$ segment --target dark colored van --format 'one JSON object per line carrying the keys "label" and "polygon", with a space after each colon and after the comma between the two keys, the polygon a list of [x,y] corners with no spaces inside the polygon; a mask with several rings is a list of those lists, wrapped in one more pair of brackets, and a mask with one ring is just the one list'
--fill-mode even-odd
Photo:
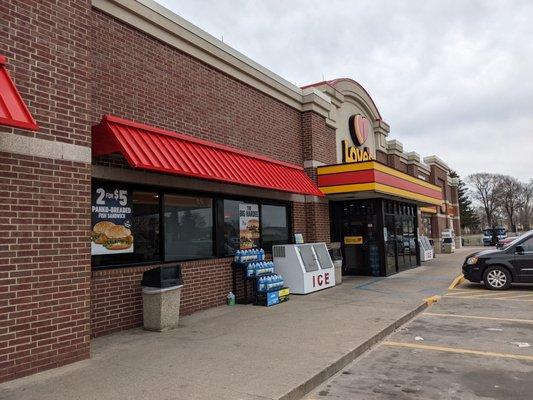
{"label": "dark colored van", "polygon": [[488,289],[497,290],[504,290],[509,288],[512,283],[533,283],[533,229],[517,238],[506,246],[501,249],[491,250],[485,250],[472,254],[465,259],[462,269],[464,277],[471,282],[483,282]]}

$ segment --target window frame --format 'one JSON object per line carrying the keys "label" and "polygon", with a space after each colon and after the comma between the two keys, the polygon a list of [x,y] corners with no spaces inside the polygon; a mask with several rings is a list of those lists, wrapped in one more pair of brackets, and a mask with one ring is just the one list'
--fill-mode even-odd
{"label": "window frame", "polygon": [[[93,257],[91,254],[91,270],[93,271],[155,265],[160,265],[168,263],[181,263],[190,261],[207,260],[232,257],[224,253],[223,248],[223,230],[224,200],[233,200],[245,203],[251,203],[258,204],[259,208],[260,232],[259,245],[263,247],[262,205],[284,206],[286,210],[288,233],[288,239],[287,243],[293,243],[292,228],[292,202],[282,200],[261,198],[250,196],[244,196],[199,190],[185,189],[158,186],[154,185],[125,182],[109,179],[97,179],[93,178],[91,181],[91,194],[94,186],[100,182],[118,184],[122,185],[133,193],[134,191],[152,192],[157,193],[159,197],[159,229],[160,233],[159,246],[160,258],[157,260],[126,263],[96,265]],[[165,195],[171,195],[209,198],[212,202],[212,256],[206,257],[187,259],[176,261],[167,261],[165,257],[165,242],[164,203]]]}
{"label": "window frame", "polygon": [[[285,216],[287,224],[287,242],[292,243],[293,241],[291,232],[292,232],[291,218],[290,204],[275,204],[268,202],[263,202],[259,204],[260,220],[260,230],[261,234],[260,239],[261,248],[265,249],[264,248],[263,233],[263,224],[262,220],[263,206],[285,207]],[[269,251],[272,252],[271,248]]]}
{"label": "window frame", "polygon": [[217,258],[221,258],[232,257],[232,255],[225,254],[223,250],[224,246],[223,233],[224,200],[232,200],[244,203],[249,203],[258,204],[259,212],[259,221],[260,231],[259,246],[263,249],[263,230],[262,207],[264,205],[281,206],[285,205],[288,231],[288,239],[287,243],[293,243],[292,230],[292,215],[291,202],[287,201],[272,199],[263,199],[254,197],[234,195],[216,194],[215,196],[219,209],[218,217],[221,218],[213,225],[216,225],[218,229],[218,236],[216,241],[219,245],[217,249]]}

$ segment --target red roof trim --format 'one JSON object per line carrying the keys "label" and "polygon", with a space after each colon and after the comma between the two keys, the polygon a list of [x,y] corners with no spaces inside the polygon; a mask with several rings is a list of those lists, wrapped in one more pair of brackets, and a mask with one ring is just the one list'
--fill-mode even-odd
{"label": "red roof trim", "polygon": [[109,115],[105,115],[99,125],[93,126],[93,136],[92,147],[94,156],[118,152],[122,153],[132,167],[147,170],[210,180],[315,196],[324,196],[300,166],[294,165],[193,137]]}
{"label": "red roof trim", "polygon": [[0,125],[2,125],[31,130],[38,130],[39,128],[15,86],[6,68],[6,60],[5,56],[0,55]]}
{"label": "red roof trim", "polygon": [[273,159],[271,158],[259,155],[216,143],[200,139],[192,136],[179,133],[148,125],[134,121],[121,118],[113,115],[108,114],[103,116],[103,121],[107,121],[115,123],[122,124],[155,133],[176,138],[179,139],[200,144],[206,146],[219,149],[225,151],[259,159],[269,162],[300,170],[303,170],[303,167]]}

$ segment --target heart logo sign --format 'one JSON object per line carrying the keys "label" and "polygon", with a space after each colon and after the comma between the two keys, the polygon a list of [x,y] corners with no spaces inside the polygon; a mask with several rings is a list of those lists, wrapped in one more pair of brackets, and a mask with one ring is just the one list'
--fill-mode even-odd
{"label": "heart logo sign", "polygon": [[353,141],[356,146],[361,146],[367,139],[371,131],[371,127],[370,123],[367,118],[359,114],[350,116],[349,121],[349,129],[351,137]]}

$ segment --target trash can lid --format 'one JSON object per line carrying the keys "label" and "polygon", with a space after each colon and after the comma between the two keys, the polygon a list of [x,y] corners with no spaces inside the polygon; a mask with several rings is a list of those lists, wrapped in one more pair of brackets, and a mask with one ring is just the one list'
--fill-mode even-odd
{"label": "trash can lid", "polygon": [[183,287],[183,285],[176,285],[178,286],[173,286],[165,288],[161,288],[144,286],[142,288],[142,292],[146,294],[154,294],[161,293],[174,290],[179,289]]}

